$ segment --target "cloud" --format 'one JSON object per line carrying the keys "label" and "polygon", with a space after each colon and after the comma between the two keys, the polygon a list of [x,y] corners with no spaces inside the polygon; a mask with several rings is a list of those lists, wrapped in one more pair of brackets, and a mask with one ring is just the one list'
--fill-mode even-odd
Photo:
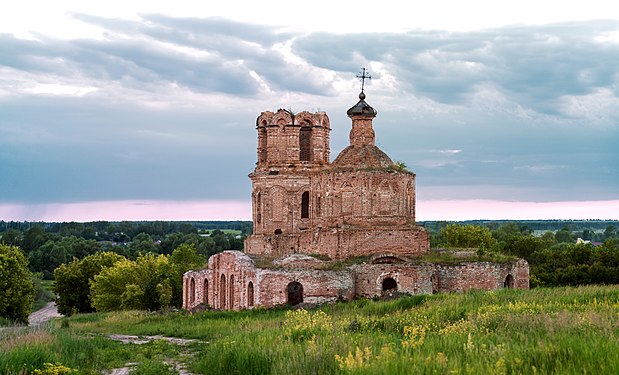
{"label": "cloud", "polygon": [[7,202],[58,202],[115,200],[246,199],[251,188],[247,175],[255,165],[255,118],[261,111],[292,107],[296,110],[326,110],[331,118],[331,156],[347,145],[350,123],[344,111],[355,103],[359,87],[355,74],[361,66],[370,68],[372,79],[367,86],[368,102],[380,112],[374,123],[379,146],[395,160],[402,160],[417,173],[418,195],[433,199],[468,199],[575,200],[616,199],[619,188],[619,162],[616,147],[619,136],[619,65],[619,52],[615,37],[619,22],[586,22],[536,26],[516,26],[470,32],[421,31],[347,34],[293,32],[275,26],[242,23],[219,18],[180,18],[146,14],[135,20],[120,20],[75,13],[74,18],[102,30],[99,38],[62,40],[35,34],[36,40],[24,40],[8,34],[0,35],[0,199]]}
{"label": "cloud", "polygon": [[[619,60],[619,51],[614,44],[602,43],[597,39],[619,30],[619,21],[594,21],[536,26],[517,26],[463,33],[428,31],[414,31],[406,33],[337,34],[317,33],[295,39],[293,51],[314,65],[328,69],[344,72],[351,67],[379,60],[394,77],[400,90],[419,96],[428,97],[438,102],[453,105],[467,105],[478,91],[491,89],[520,107],[555,116],[572,116],[577,114],[566,110],[562,103],[569,98],[586,96],[604,89],[616,96],[619,83],[619,67],[608,62]],[[617,113],[606,111],[599,116],[608,115],[617,120]]]}

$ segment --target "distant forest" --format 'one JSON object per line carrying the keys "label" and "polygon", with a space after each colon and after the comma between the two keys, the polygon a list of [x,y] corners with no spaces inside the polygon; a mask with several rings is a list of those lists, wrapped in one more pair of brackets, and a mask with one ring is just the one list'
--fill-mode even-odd
{"label": "distant forest", "polygon": [[[429,231],[432,248],[481,248],[480,253],[493,254],[503,254],[525,258],[531,266],[532,285],[575,285],[593,283],[619,283],[619,220],[539,220],[509,221],[475,220],[460,222],[434,221],[418,222]],[[158,254],[169,255],[180,246],[185,244],[194,247],[199,255],[206,258],[224,250],[242,250],[245,238],[252,233],[252,221],[128,221],[114,222],[102,221],[82,223],[72,222],[28,222],[0,221],[0,243],[19,247],[27,258],[30,270],[47,279],[53,278],[54,270],[61,265],[103,252],[113,252],[132,260],[147,254]]]}
{"label": "distant forest", "polygon": [[168,255],[182,244],[194,245],[199,254],[207,257],[224,250],[242,250],[245,237],[252,232],[252,221],[127,221],[115,222],[101,221],[81,223],[75,222],[30,222],[0,221],[0,243],[19,247],[28,258],[30,271],[41,274],[44,279],[52,279],[54,270],[59,266],[71,262],[74,258],[81,259],[90,255],[105,251],[110,251],[124,256],[129,259],[135,260],[138,256],[150,253]]}

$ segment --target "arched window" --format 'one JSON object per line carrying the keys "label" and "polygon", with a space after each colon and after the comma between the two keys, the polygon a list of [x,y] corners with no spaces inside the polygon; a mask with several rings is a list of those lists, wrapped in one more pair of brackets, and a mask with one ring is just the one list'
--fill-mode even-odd
{"label": "arched window", "polygon": [[311,127],[307,126],[303,126],[300,130],[299,141],[300,157],[299,155],[300,161],[311,161]]}
{"label": "arched window", "polygon": [[253,307],[254,305],[254,287],[252,282],[251,281],[248,283],[247,292],[247,303],[248,307]]}
{"label": "arched window", "polygon": [[303,287],[301,283],[295,281],[288,284],[287,289],[287,303],[293,306],[297,305],[303,302]]}
{"label": "arched window", "polygon": [[208,279],[205,278],[204,280],[203,293],[203,302],[204,304],[208,304],[208,291],[209,293],[208,286]]}
{"label": "arched window", "polygon": [[302,193],[301,200],[301,218],[309,218],[309,193],[310,192],[306,191]]}
{"label": "arched window", "polygon": [[193,306],[195,299],[195,281],[193,277],[190,279],[189,298],[189,307],[193,307]]}
{"label": "arched window", "polygon": [[268,156],[267,152],[268,138],[266,127],[266,121],[263,121],[262,127],[260,128],[259,141],[259,162],[266,162]]}
{"label": "arched window", "polygon": [[227,294],[226,285],[226,279],[224,274],[222,274],[220,280],[220,286],[219,290],[220,300],[220,309],[225,309],[226,307],[226,292]]}
{"label": "arched window", "polygon": [[234,275],[231,275],[229,278],[229,300],[228,305],[229,303],[229,308],[232,309],[234,308]]}

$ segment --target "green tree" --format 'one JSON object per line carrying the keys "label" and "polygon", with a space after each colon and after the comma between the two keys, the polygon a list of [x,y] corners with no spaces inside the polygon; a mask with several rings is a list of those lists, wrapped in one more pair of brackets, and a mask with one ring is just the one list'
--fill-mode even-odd
{"label": "green tree", "polygon": [[615,237],[617,234],[617,228],[613,225],[608,225],[604,232],[604,239],[609,239]]}
{"label": "green tree", "polygon": [[188,271],[194,269],[198,269],[204,267],[206,263],[206,258],[197,252],[195,245],[191,244],[182,244],[172,252],[172,254],[168,257],[172,267],[172,273],[170,289],[171,295],[170,304],[176,307],[182,307],[182,282],[183,274]]}
{"label": "green tree", "polygon": [[60,265],[54,272],[54,285],[53,289],[57,296],[58,311],[62,314],[68,316],[74,313],[85,313],[95,311],[90,296],[90,284],[96,275],[100,273],[102,269],[113,266],[117,262],[124,259],[122,256],[111,252],[105,252],[87,256],[81,260],[75,259],[67,264]]}
{"label": "green tree", "polygon": [[575,239],[572,232],[569,228],[565,226],[559,230],[555,233],[555,238],[557,243],[563,243],[574,242]]}
{"label": "green tree", "polygon": [[135,262],[124,258],[117,262],[111,267],[103,269],[99,274],[95,276],[90,288],[93,307],[98,311],[109,311],[134,309],[157,310],[167,306],[162,305],[168,298],[165,294],[169,293],[169,286],[171,287],[172,268],[166,256],[149,253],[138,257]]}
{"label": "green tree", "polygon": [[34,298],[34,287],[32,279],[32,274],[28,268],[28,262],[21,250],[17,247],[0,244],[0,317],[22,323],[27,323]]}
{"label": "green tree", "polygon": [[495,241],[490,230],[486,227],[471,225],[462,225],[456,223],[450,224],[443,228],[438,234],[445,239],[446,245],[448,247],[477,248],[483,245],[487,249],[495,245]]}

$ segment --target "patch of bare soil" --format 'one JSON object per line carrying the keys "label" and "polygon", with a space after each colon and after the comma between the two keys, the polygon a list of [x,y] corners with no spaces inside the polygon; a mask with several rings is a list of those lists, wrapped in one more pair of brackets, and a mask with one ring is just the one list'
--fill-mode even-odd
{"label": "patch of bare soil", "polygon": [[[203,341],[192,339],[186,339],[170,337],[160,335],[150,336],[143,336],[127,335],[114,334],[106,336],[114,341],[119,341],[125,344],[131,344],[142,345],[157,340],[163,340],[176,345],[185,345],[196,342],[201,342]],[[140,363],[128,363],[122,368],[113,369],[103,374],[108,375],[127,375],[131,373],[132,368]],[[185,370],[183,363],[174,360],[165,361],[167,364],[173,366],[175,370],[179,372],[180,375],[195,375]]]}
{"label": "patch of bare soil", "polygon": [[42,324],[50,320],[62,316],[58,312],[55,302],[49,302],[46,306],[41,309],[36,311],[29,315],[29,326],[37,326]]}

